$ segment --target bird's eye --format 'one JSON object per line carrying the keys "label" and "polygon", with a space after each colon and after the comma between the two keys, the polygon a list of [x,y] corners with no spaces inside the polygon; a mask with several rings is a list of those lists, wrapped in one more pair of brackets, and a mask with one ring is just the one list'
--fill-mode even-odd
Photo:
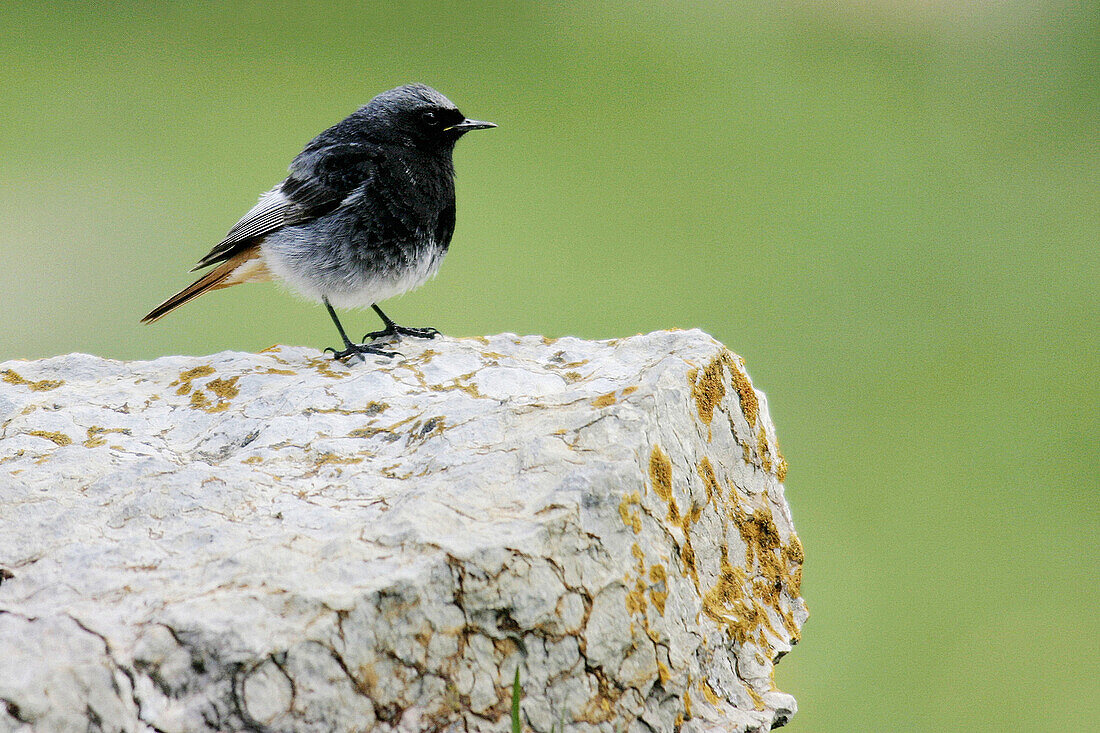
{"label": "bird's eye", "polygon": [[422,115],[423,120],[428,124],[433,125],[437,122],[437,117],[434,112],[429,110],[430,111],[425,111]]}

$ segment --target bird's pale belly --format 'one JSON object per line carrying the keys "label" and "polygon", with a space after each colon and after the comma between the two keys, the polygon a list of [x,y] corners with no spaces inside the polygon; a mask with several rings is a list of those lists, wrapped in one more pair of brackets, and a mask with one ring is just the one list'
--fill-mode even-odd
{"label": "bird's pale belly", "polygon": [[[261,249],[267,270],[296,293],[310,300],[320,302],[324,297],[336,308],[364,308],[412,290],[421,285],[437,273],[447,249],[432,242],[423,243],[404,262],[378,262],[366,267],[353,267],[339,266],[314,249],[301,246],[301,242],[287,242],[284,238],[275,236],[262,244]],[[311,267],[301,267],[302,257],[312,260]]]}

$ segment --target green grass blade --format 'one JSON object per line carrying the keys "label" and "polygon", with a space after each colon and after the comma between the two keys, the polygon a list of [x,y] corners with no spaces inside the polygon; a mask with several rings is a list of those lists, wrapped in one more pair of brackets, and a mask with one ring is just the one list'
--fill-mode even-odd
{"label": "green grass blade", "polygon": [[520,712],[520,701],[521,697],[520,684],[520,674],[518,666],[516,667],[512,693],[511,721],[512,723],[512,733],[521,733]]}

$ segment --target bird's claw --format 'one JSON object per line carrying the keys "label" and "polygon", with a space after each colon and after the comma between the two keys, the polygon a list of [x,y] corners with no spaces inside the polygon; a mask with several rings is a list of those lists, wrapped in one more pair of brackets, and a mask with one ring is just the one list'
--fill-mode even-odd
{"label": "bird's claw", "polygon": [[392,336],[407,336],[415,338],[433,339],[441,334],[437,329],[429,327],[421,328],[405,327],[394,324],[393,326],[381,330],[368,333],[364,335],[363,342],[371,341]]}
{"label": "bird's claw", "polygon": [[325,348],[323,352],[331,352],[336,360],[343,362],[352,357],[357,356],[365,362],[365,355],[368,354],[390,358],[404,355],[399,352],[386,350],[366,344],[347,344],[343,351],[338,351],[332,347]]}

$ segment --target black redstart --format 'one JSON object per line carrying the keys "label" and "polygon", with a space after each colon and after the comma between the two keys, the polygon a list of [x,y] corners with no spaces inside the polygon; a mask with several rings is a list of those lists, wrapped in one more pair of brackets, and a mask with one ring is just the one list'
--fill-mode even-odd
{"label": "black redstart", "polygon": [[[398,327],[376,303],[417,287],[436,273],[455,229],[454,144],[467,131],[495,127],[493,123],[468,119],[440,92],[421,84],[411,84],[382,93],[345,119],[314,138],[292,162],[288,178],[267,193],[192,270],[218,265],[199,279],[152,310],[142,321],[150,323],[203,293],[241,283],[279,279],[303,296],[324,303],[343,340],[344,350],[329,349],[337,359],[366,354],[389,356],[396,354],[365,342],[378,338],[403,335],[430,339],[439,333],[435,329]],[[365,335],[363,345],[350,342],[333,308],[372,307],[381,318],[386,328]]]}

